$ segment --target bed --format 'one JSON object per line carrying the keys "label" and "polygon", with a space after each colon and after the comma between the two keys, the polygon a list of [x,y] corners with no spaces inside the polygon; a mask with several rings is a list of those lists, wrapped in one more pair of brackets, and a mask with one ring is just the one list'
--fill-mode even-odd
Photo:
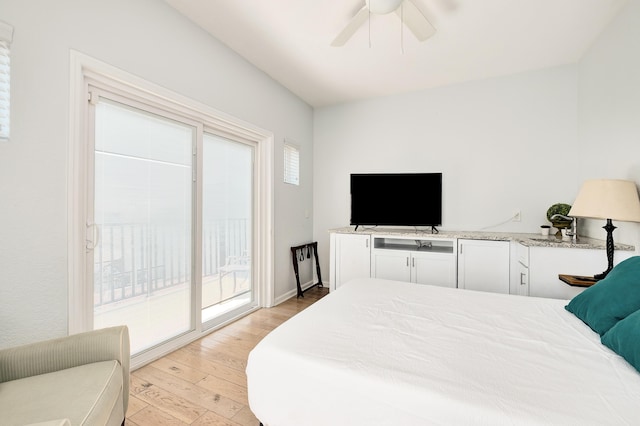
{"label": "bed", "polygon": [[283,324],[268,335],[250,353],[246,370],[250,407],[259,420],[267,426],[290,425],[568,425],[640,424],[640,374],[623,358],[601,343],[600,335],[566,309],[567,301],[488,293],[374,279],[359,279],[344,285]]}

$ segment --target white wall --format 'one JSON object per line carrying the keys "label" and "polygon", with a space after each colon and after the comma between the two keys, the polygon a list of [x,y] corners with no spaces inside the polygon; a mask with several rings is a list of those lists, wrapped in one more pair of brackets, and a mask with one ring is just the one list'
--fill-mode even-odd
{"label": "white wall", "polygon": [[[312,108],[220,43],[189,22],[163,2],[155,0],[30,0],[0,0],[1,19],[15,28],[12,49],[12,136],[9,142],[0,144],[0,197],[3,207],[0,213],[0,306],[0,347],[65,335],[67,331],[67,275],[66,184],[69,113],[69,50],[74,49],[274,133],[276,142],[275,163],[275,294],[277,298],[295,289],[288,247],[312,238],[311,219],[304,216],[304,210],[312,211]],[[282,145],[284,137],[294,139],[301,147],[302,174],[300,187],[285,186],[282,182]]]}
{"label": "white wall", "polygon": [[[638,52],[638,44],[640,40],[640,0],[631,0],[601,36],[580,63],[579,72],[579,148],[577,156],[581,176],[585,179],[609,178],[633,180],[640,185],[640,56]],[[639,225],[632,223],[614,222],[620,228],[614,232],[614,241],[640,246]],[[588,220],[586,231],[595,237],[605,239],[606,233],[600,228],[606,224],[602,221]]]}
{"label": "white wall", "polygon": [[[577,66],[566,66],[556,68],[473,82],[401,95],[317,109],[314,114],[314,235],[322,249],[322,267],[328,271],[329,229],[349,224],[349,174],[356,172],[443,172],[443,229],[460,230],[479,230],[508,220],[516,208],[522,211],[522,221],[489,228],[493,231],[535,232],[546,222],[546,211],[550,205],[560,202],[572,203],[580,178],[576,176],[574,159],[577,147]],[[416,197],[421,197],[420,190],[416,187]],[[409,199],[406,208],[412,208]]]}
{"label": "white wall", "polygon": [[[556,202],[572,203],[583,181],[595,178],[631,179],[640,185],[640,57],[637,46],[640,35],[640,0],[630,0],[620,14],[608,27],[578,64],[397,96],[319,109],[314,112],[314,237],[319,241],[324,252],[323,268],[328,268],[328,229],[347,225],[349,220],[348,174],[353,172],[394,171],[440,171],[444,173],[443,228],[477,230],[507,218],[516,207],[522,210],[522,223],[507,223],[492,230],[536,232],[549,205]],[[640,228],[639,224],[617,222],[614,241],[640,246]],[[604,239],[603,221],[581,220],[581,234]]]}

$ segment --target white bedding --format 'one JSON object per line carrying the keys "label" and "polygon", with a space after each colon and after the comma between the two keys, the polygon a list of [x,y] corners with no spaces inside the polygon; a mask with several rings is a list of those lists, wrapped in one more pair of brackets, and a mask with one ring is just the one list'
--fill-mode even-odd
{"label": "white bedding", "polygon": [[640,424],[640,374],[621,358],[600,343],[599,336],[564,308],[567,301],[477,292],[373,279],[362,279],[348,283],[283,324],[263,339],[250,354],[247,369],[250,408],[260,421],[269,426],[344,425],[501,425],[505,424],[574,425]]}

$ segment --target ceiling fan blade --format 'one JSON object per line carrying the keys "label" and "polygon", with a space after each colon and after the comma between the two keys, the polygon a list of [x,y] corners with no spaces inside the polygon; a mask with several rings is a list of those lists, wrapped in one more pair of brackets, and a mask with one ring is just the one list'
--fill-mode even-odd
{"label": "ceiling fan blade", "polygon": [[358,12],[332,42],[330,45],[336,47],[343,46],[369,17],[369,11],[366,6],[361,9]]}
{"label": "ceiling fan blade", "polygon": [[415,4],[412,0],[405,0],[400,8],[396,9],[396,14],[402,19],[405,25],[406,25],[419,41],[424,41],[435,34],[436,30],[433,26]]}

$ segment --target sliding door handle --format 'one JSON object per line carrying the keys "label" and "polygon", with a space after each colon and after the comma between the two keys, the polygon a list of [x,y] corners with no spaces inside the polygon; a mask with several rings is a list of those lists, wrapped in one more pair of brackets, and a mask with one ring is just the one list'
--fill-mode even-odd
{"label": "sliding door handle", "polygon": [[[91,251],[95,249],[99,243],[100,239],[100,229],[99,225],[95,223],[91,223],[87,222],[86,231],[87,235],[85,248],[87,252]],[[91,239],[88,238],[89,233],[91,233]]]}

